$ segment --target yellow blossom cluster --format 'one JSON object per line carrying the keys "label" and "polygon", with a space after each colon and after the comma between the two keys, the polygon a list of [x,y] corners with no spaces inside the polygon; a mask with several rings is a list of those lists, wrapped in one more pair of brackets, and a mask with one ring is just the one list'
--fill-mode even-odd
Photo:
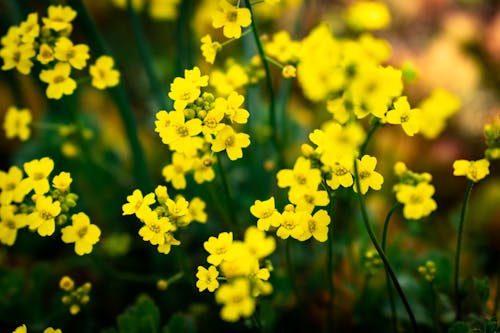
{"label": "yellow blossom cluster", "polygon": [[248,134],[236,132],[234,126],[247,123],[249,113],[244,107],[244,97],[233,91],[228,97],[217,97],[206,91],[202,92],[202,88],[207,87],[209,79],[207,75],[202,75],[198,67],[189,70],[185,70],[185,77],[176,77],[170,87],[169,97],[174,101],[174,110],[170,111],[161,110],[156,114],[155,129],[164,143],[174,152],[171,163],[164,167],[163,171],[166,181],[171,182],[174,188],[181,189],[186,187],[185,175],[190,171],[194,171],[194,178],[197,183],[211,181],[214,177],[212,166],[216,160],[213,153],[225,151],[230,160],[236,160],[243,156],[242,148],[250,146],[250,139]]}
{"label": "yellow blossom cluster", "polygon": [[59,287],[65,292],[61,299],[62,303],[69,308],[70,315],[75,315],[79,313],[81,309],[81,307],[89,302],[90,298],[89,294],[92,286],[90,282],[87,282],[76,288],[75,289],[75,284],[72,278],[68,276],[63,276],[60,280]]}
{"label": "yellow blossom cluster", "polygon": [[267,237],[264,232],[251,225],[245,232],[243,241],[234,240],[232,232],[222,232],[216,237],[210,237],[204,244],[204,248],[209,254],[206,261],[211,265],[207,268],[199,266],[196,276],[198,280],[196,284],[200,292],[204,290],[215,293],[216,302],[223,305],[220,313],[223,320],[233,322],[243,318],[248,318],[254,313],[256,306],[256,300],[259,296],[267,295],[272,292],[272,286],[269,281],[271,268],[265,265],[264,258],[272,254],[275,249],[275,241],[273,237]]}
{"label": "yellow blossom cluster", "polygon": [[168,194],[166,186],[158,185],[154,192],[143,195],[140,189],[134,190],[132,194],[127,197],[127,202],[122,207],[123,215],[134,215],[143,223],[139,233],[143,240],[157,247],[158,252],[164,254],[168,254],[173,246],[181,245],[180,241],[175,238],[174,233],[180,228],[187,227],[191,222],[196,221],[204,224],[207,220],[207,216],[204,210],[206,205],[202,200],[196,197],[188,202],[181,194],[172,199]]}
{"label": "yellow blossom cluster", "polygon": [[[11,247],[15,242],[19,230],[25,227],[43,237],[54,235],[56,228],[61,228],[62,239],[63,243],[74,243],[75,252],[79,255],[87,254],[92,252],[93,245],[99,241],[100,229],[95,225],[91,224],[87,215],[82,212],[72,214],[70,210],[75,207],[78,196],[70,191],[70,185],[72,181],[71,175],[67,172],[61,172],[53,177],[50,183],[50,176],[54,168],[54,161],[47,156],[24,163],[25,177],[22,170],[16,166],[11,166],[7,172],[0,170],[0,243]],[[68,225],[70,218],[72,223]]]}
{"label": "yellow blossom cluster", "polygon": [[432,197],[435,192],[434,186],[430,184],[432,177],[429,173],[423,173],[419,174],[407,169],[406,165],[402,162],[397,162],[394,167],[395,173],[399,180],[399,181],[393,188],[396,194],[396,199],[403,205],[403,214],[405,218],[417,220],[425,217],[429,215],[437,208],[437,204]]}
{"label": "yellow blossom cluster", "polygon": [[[73,27],[72,22],[78,14],[70,6],[56,5],[48,6],[47,16],[41,18],[40,25],[38,12],[30,13],[24,21],[17,25],[11,26],[7,32],[1,39],[0,57],[3,61],[2,70],[16,69],[20,74],[29,75],[36,60],[43,68],[38,75],[40,80],[47,84],[46,94],[49,99],[59,99],[66,95],[72,95],[78,84],[72,76],[72,70],[84,70],[90,57],[88,44],[75,44],[70,38]],[[97,59],[95,63],[89,67],[89,72],[92,78],[92,85],[99,89],[116,86],[119,82],[119,72],[113,68],[114,62],[111,57],[103,55]]]}
{"label": "yellow blossom cluster", "polygon": [[419,266],[418,268],[418,272],[423,276],[426,281],[431,282],[435,279],[436,273],[436,266],[435,262],[431,260],[427,260],[424,265]]}

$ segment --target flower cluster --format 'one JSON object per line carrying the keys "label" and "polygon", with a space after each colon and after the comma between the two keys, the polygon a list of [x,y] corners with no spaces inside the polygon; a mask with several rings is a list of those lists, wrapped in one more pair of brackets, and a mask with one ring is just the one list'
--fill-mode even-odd
{"label": "flower cluster", "polygon": [[[46,157],[24,163],[25,178],[22,170],[16,166],[9,167],[8,172],[0,171],[0,242],[8,246],[13,246],[17,237],[18,230],[28,227],[30,231],[35,232],[44,237],[53,235],[57,227],[61,229],[63,243],[75,243],[75,252],[79,255],[91,253],[93,245],[99,241],[100,229],[96,226],[90,223],[88,216],[82,212],[73,214],[69,211],[75,207],[78,196],[70,191],[70,185],[72,181],[71,175],[67,172],[61,172],[52,178],[52,183],[48,180],[54,168],[54,163],[52,159]],[[72,224],[64,227],[71,218]]]}
{"label": "flower cluster", "polygon": [[[233,232],[222,232],[216,237],[210,237],[204,244],[204,248],[209,254],[206,261],[211,265],[207,268],[199,266],[196,276],[198,280],[196,284],[200,292],[206,289],[211,292],[215,292],[215,298],[217,302],[222,304],[221,318],[227,321],[236,321],[242,318],[249,318],[255,311],[257,297],[267,295],[272,292],[272,286],[269,282],[270,272],[269,264],[262,267],[264,258],[273,253],[275,249],[275,240],[271,237],[266,237],[265,232],[259,230],[255,227],[249,227],[245,232],[243,241],[233,240]],[[225,281],[220,285],[218,280]]]}
{"label": "flower cluster", "polygon": [[397,162],[394,167],[395,173],[399,179],[399,181],[393,188],[396,194],[396,198],[400,203],[404,205],[403,210],[404,217],[408,219],[420,219],[429,215],[438,207],[435,201],[432,197],[435,192],[434,186],[430,184],[432,177],[429,173],[425,173],[419,174],[407,169],[406,165],[402,162]]}
{"label": "flower cluster", "polygon": [[243,156],[242,148],[247,148],[250,144],[249,134],[236,132],[233,126],[246,123],[250,113],[244,108],[244,97],[235,92],[231,93],[227,98],[215,96],[208,92],[202,92],[202,88],[208,85],[208,75],[201,75],[199,67],[195,67],[191,70],[185,70],[185,77],[178,77],[171,83],[169,96],[174,102],[174,110],[168,112],[164,110],[160,111],[156,114],[155,129],[164,144],[174,151],[172,162],[163,169],[163,174],[168,182],[172,182],[174,188],[181,189],[186,187],[185,174],[194,170],[194,178],[197,183],[211,181],[214,177],[212,166],[216,160],[212,153],[225,151],[230,160],[236,160]]}
{"label": "flower cluster", "polygon": [[59,283],[59,287],[66,293],[62,296],[61,300],[63,304],[69,307],[69,312],[73,315],[77,315],[80,311],[82,306],[88,303],[90,299],[91,283],[87,282],[76,288],[73,279],[67,276],[63,276]]}
{"label": "flower cluster", "polygon": [[485,125],[484,130],[484,134],[487,146],[488,147],[485,152],[485,159],[491,160],[500,159],[500,114],[494,121]]}
{"label": "flower cluster", "polygon": [[[59,99],[64,95],[71,95],[77,87],[77,83],[71,75],[73,70],[83,70],[87,65],[89,58],[89,47],[85,44],[76,44],[69,38],[73,28],[72,22],[78,14],[70,6],[54,5],[48,8],[47,16],[41,18],[43,24],[39,23],[38,12],[30,13],[26,19],[18,25],[10,27],[8,31],[1,39],[0,56],[4,63],[1,69],[6,70],[15,69],[22,74],[26,75],[30,73],[35,60],[43,67],[39,75],[40,80],[48,84],[46,91],[47,98]],[[114,64],[113,59],[108,56],[101,56],[89,69],[93,86],[99,89],[115,86],[119,83],[119,72],[113,68]]]}
{"label": "flower cluster", "polygon": [[436,266],[435,262],[431,260],[427,260],[424,265],[419,266],[418,268],[418,272],[423,276],[426,281],[431,282],[435,279],[436,273]]}
{"label": "flower cluster", "polygon": [[135,215],[143,224],[139,231],[139,234],[143,240],[157,246],[158,253],[169,254],[172,246],[181,245],[180,241],[175,238],[174,233],[180,228],[188,226],[191,222],[196,221],[204,224],[207,220],[207,216],[204,210],[206,205],[202,200],[196,197],[189,202],[182,195],[178,195],[174,198],[170,197],[167,191],[167,186],[156,186],[154,193],[149,193],[143,196],[142,192],[138,189],[134,190],[132,194],[127,197],[127,202],[122,207],[123,215]]}

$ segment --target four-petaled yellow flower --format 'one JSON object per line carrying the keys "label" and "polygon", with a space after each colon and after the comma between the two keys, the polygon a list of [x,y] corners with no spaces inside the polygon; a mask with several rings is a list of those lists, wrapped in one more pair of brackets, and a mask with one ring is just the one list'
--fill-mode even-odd
{"label": "four-petaled yellow flower", "polygon": [[230,160],[235,160],[240,158],[243,156],[242,149],[248,147],[250,143],[249,135],[244,133],[236,133],[231,126],[225,126],[216,136],[212,143],[211,150],[215,152],[220,152],[226,150],[227,155]]}
{"label": "four-petaled yellow flower", "polygon": [[139,235],[141,236],[144,241],[149,241],[153,245],[161,245],[165,243],[165,233],[173,229],[173,225],[172,225],[167,217],[163,217],[159,218],[156,212],[150,210],[144,214],[143,220],[144,224],[139,231]]}
{"label": "four-petaled yellow flower", "polygon": [[205,241],[203,245],[205,250],[211,254],[207,258],[207,262],[211,264],[216,266],[220,264],[223,260],[230,249],[233,243],[233,236],[232,232],[221,232],[217,238],[212,236],[206,241]]}
{"label": "four-petaled yellow flower", "polygon": [[248,8],[238,8],[234,5],[230,4],[225,0],[220,0],[219,3],[220,9],[216,11],[213,15],[212,19],[212,23],[214,28],[219,28],[223,27],[223,33],[225,37],[230,38],[240,38],[242,31],[242,27],[248,27],[251,23],[251,14]]}
{"label": "four-petaled yellow flower", "polygon": [[396,197],[399,202],[404,204],[403,211],[404,217],[408,219],[419,219],[427,216],[437,208],[437,203],[431,198],[435,191],[434,186],[424,182],[421,182],[415,186],[404,184],[399,184],[395,187],[396,193]]}
{"label": "four-petaled yellow flower", "polygon": [[219,286],[219,283],[217,279],[219,275],[219,273],[215,266],[212,265],[207,269],[201,266],[198,266],[196,276],[198,279],[196,285],[200,292],[206,289],[210,292],[214,292]]}
{"label": "four-petaled yellow flower", "polygon": [[71,95],[77,87],[76,83],[70,76],[71,70],[71,66],[67,63],[63,63],[59,62],[61,63],[57,63],[53,69],[42,70],[39,76],[41,81],[45,82],[49,84],[46,90],[46,94],[48,98],[55,99],[60,99],[64,95]]}
{"label": "four-petaled yellow flower", "polygon": [[120,72],[114,68],[114,62],[113,58],[109,56],[103,55],[96,60],[95,64],[90,66],[89,71],[92,78],[91,85],[98,89],[105,89],[109,87],[113,87],[119,84],[120,76]]}
{"label": "four-petaled yellow flower", "polygon": [[25,214],[16,214],[14,211],[14,206],[7,205],[3,206],[3,204],[0,208],[0,243],[4,244],[8,246],[12,246],[17,238],[17,231],[27,225],[27,219]]}
{"label": "four-petaled yellow flower", "polygon": [[254,204],[250,207],[250,211],[252,215],[258,218],[257,222],[257,226],[259,230],[265,231],[269,230],[270,226],[277,227],[281,226],[281,214],[276,210],[275,205],[275,200],[273,196],[267,200],[263,201],[257,199]]}
{"label": "four-petaled yellow flower", "polygon": [[74,248],[77,255],[83,256],[81,255],[92,253],[93,245],[97,243],[101,234],[100,229],[95,225],[90,223],[89,217],[84,213],[80,212],[72,215],[72,225],[64,227],[61,231],[62,235],[62,241],[65,243],[76,243]]}
{"label": "four-petaled yellow flower", "polygon": [[453,175],[458,176],[465,176],[472,181],[477,182],[482,179],[486,177],[489,173],[489,161],[485,159],[475,161],[461,160],[454,161],[453,166],[454,170]]}
{"label": "four-petaled yellow flower", "polygon": [[34,189],[36,194],[44,194],[48,192],[50,188],[48,178],[54,167],[54,163],[52,159],[48,157],[44,157],[39,160],[37,159],[24,163],[24,169],[28,177],[23,180],[24,184],[31,189]]}
{"label": "four-petaled yellow flower", "polygon": [[251,294],[251,289],[249,280],[245,278],[237,278],[237,279],[229,283],[223,285],[216,291],[216,301],[223,304],[223,308],[221,310],[221,316],[223,320],[234,322],[238,320],[242,317],[247,318],[251,316],[255,309],[255,300]]}
{"label": "four-petaled yellow flower", "polygon": [[51,5],[48,9],[48,17],[42,19],[44,24],[44,28],[49,29],[59,32],[67,29],[71,29],[71,21],[77,16],[77,12],[70,7],[61,5],[55,6]]}
{"label": "four-petaled yellow flower", "polygon": [[[380,190],[384,180],[382,175],[374,170],[375,169],[377,162],[376,158],[368,155],[364,155],[361,160],[357,159],[356,162],[358,166],[359,185],[362,194],[366,194],[366,193],[370,187],[375,190]],[[358,191],[357,186],[354,186],[354,191],[356,192]]]}
{"label": "four-petaled yellow flower", "polygon": [[72,41],[66,37],[59,38],[55,44],[54,53],[54,57],[58,60],[62,62],[66,62],[76,69],[83,69],[86,65],[87,60],[90,56],[89,55],[89,48],[87,45],[83,44],[74,45]]}
{"label": "four-petaled yellow flower", "polygon": [[122,205],[122,209],[123,211],[122,215],[130,215],[135,214],[140,220],[144,214],[150,210],[149,206],[155,202],[155,197],[154,193],[150,193],[143,197],[141,190],[137,189],[131,195],[127,196],[127,203]]}
{"label": "four-petaled yellow flower", "polygon": [[10,139],[17,137],[22,141],[25,141],[29,139],[31,132],[29,125],[31,124],[32,118],[31,113],[29,109],[19,109],[12,105],[7,111],[4,121],[3,125],[7,138]]}
{"label": "four-petaled yellow flower", "polygon": [[419,132],[421,122],[419,118],[420,114],[420,109],[411,109],[406,96],[402,96],[397,99],[394,103],[394,109],[387,112],[386,117],[388,123],[393,124],[400,124],[405,132],[408,136],[412,136]]}
{"label": "four-petaled yellow flower", "polygon": [[33,44],[29,43],[30,44],[22,44],[18,45],[14,44],[6,46],[0,49],[0,56],[3,60],[4,64],[1,68],[3,70],[17,69],[21,73],[26,75],[30,73],[31,69],[34,64],[30,59],[34,57],[36,53],[34,49]]}
{"label": "four-petaled yellow flower", "polygon": [[29,215],[29,226],[30,230],[36,230],[40,236],[44,237],[46,236],[50,236],[54,233],[55,229],[55,219],[61,212],[61,207],[59,201],[53,201],[52,197],[46,197],[41,195],[37,197],[35,204],[35,211]]}

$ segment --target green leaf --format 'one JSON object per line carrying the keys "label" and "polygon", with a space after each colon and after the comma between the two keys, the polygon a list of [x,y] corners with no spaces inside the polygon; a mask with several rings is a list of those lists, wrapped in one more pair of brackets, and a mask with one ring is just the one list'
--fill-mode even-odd
{"label": "green leaf", "polygon": [[160,325],[160,315],[159,310],[154,302],[146,295],[140,295],[133,306],[129,307],[125,312],[118,316],[117,320],[118,324],[118,329],[120,333],[158,333]]}
{"label": "green leaf", "polygon": [[449,328],[448,333],[467,333],[469,332],[469,328],[467,324],[464,322],[460,322],[460,321],[455,323]]}
{"label": "green leaf", "polygon": [[170,319],[167,325],[163,329],[163,333],[174,333],[178,332],[189,333],[197,333],[196,325],[193,319],[189,316],[179,313],[175,313]]}
{"label": "green leaf", "polygon": [[483,304],[488,300],[489,296],[489,289],[490,291],[489,284],[489,279],[486,277],[482,279],[480,278],[474,278],[475,286],[479,298]]}

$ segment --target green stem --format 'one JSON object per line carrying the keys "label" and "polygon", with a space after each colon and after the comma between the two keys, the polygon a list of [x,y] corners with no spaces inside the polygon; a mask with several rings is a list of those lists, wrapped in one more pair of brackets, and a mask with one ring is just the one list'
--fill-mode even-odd
{"label": "green stem", "polygon": [[[389,271],[385,267],[386,280],[386,284],[388,296],[390,303],[392,320],[394,329],[397,331],[398,327],[399,327],[394,298],[393,292],[390,280]],[[387,215],[384,223],[382,241],[381,245],[384,252],[386,251],[386,243],[390,220],[393,214],[401,205],[399,202],[395,202],[391,209]]]}
{"label": "green stem", "polygon": [[222,183],[224,192],[227,200],[226,207],[230,217],[231,223],[234,229],[239,232],[239,227],[235,213],[236,207],[232,198],[231,194],[224,169],[220,158],[217,158],[217,164],[219,171],[220,176]]}
{"label": "green stem", "polygon": [[237,40],[238,40],[252,31],[252,30],[251,26],[250,28],[245,30],[241,35],[239,38],[232,38],[221,43],[221,47],[223,47]]}
{"label": "green stem", "polygon": [[439,323],[439,316],[437,311],[436,302],[436,298],[437,294],[433,281],[429,282],[431,294],[431,309],[435,328],[436,332],[440,332],[442,331]]}
{"label": "green stem", "polygon": [[266,60],[268,61],[277,67],[282,70],[284,67],[284,65],[283,65],[277,61],[270,57],[267,57],[266,55]]}
{"label": "green stem", "polygon": [[464,198],[461,210],[458,233],[457,242],[456,254],[455,261],[454,288],[455,299],[456,313],[456,319],[459,320],[462,318],[461,297],[459,287],[459,269],[461,250],[461,246],[464,224],[466,212],[467,205],[470,195],[473,184],[473,180],[468,180]]}
{"label": "green stem", "polygon": [[147,76],[149,80],[150,86],[157,101],[158,105],[161,109],[167,109],[166,93],[161,89],[162,85],[156,74],[156,73],[153,67],[153,58],[144,33],[143,29],[138,16],[132,5],[132,0],[127,0],[127,9],[135,39]]}
{"label": "green stem", "polygon": [[258,52],[260,56],[264,67],[267,87],[269,95],[269,125],[271,129],[271,135],[272,141],[280,157],[280,164],[282,161],[282,151],[279,140],[278,140],[275,108],[274,93],[269,65],[268,60],[266,56],[261,42],[258,33],[255,21],[255,17],[250,0],[245,0],[246,6],[249,10],[251,14],[251,25],[254,37]]}
{"label": "green stem", "polygon": [[333,217],[335,202],[336,197],[324,180],[323,180],[322,184],[323,188],[327,191],[330,200],[328,208],[328,212],[331,219],[328,228],[328,238],[327,243],[328,247],[327,258],[327,271],[328,285],[330,296],[328,303],[328,307],[327,322],[328,332],[333,332],[334,330],[333,314],[334,308],[334,277],[333,270],[334,272],[333,261]]}
{"label": "green stem", "polygon": [[498,268],[496,283],[496,292],[494,305],[494,309],[493,316],[497,316],[498,314],[500,299],[500,263],[499,261]]}
{"label": "green stem", "polygon": [[359,156],[363,156],[365,153],[367,146],[371,139],[374,134],[378,128],[382,125],[379,119],[377,118],[374,123],[367,135],[367,136],[360,148]]}
{"label": "green stem", "polygon": [[[151,180],[149,176],[146,161],[142,147],[138,137],[137,123],[135,118],[126,93],[123,80],[115,87],[109,89],[114,100],[117,105],[125,129],[126,135],[128,139],[133,161],[133,172],[136,183],[143,191],[149,192],[153,188]],[[92,48],[99,54],[107,54],[112,55],[109,49],[91,16],[82,0],[76,0],[72,3],[75,9],[79,14],[78,17],[92,44]]]}
{"label": "green stem", "polygon": [[285,240],[286,246],[286,263],[288,270],[292,288],[294,294],[295,294],[296,300],[298,303],[298,292],[296,284],[295,273],[295,271],[292,263],[291,254],[291,244],[292,240],[289,238]]}
{"label": "green stem", "polygon": [[184,272],[181,271],[179,272],[167,279],[167,286],[169,286],[173,283],[178,281],[184,276]]}
{"label": "green stem", "polygon": [[415,318],[412,310],[390,263],[376,237],[371,227],[363,194],[361,192],[358,169],[357,160],[355,160],[354,163],[355,178],[355,182],[357,190],[357,195],[361,210],[362,217],[364,225],[372,242],[384,264],[385,267],[388,272],[401,300],[402,301],[411,321],[413,332],[417,332],[417,326]]}

